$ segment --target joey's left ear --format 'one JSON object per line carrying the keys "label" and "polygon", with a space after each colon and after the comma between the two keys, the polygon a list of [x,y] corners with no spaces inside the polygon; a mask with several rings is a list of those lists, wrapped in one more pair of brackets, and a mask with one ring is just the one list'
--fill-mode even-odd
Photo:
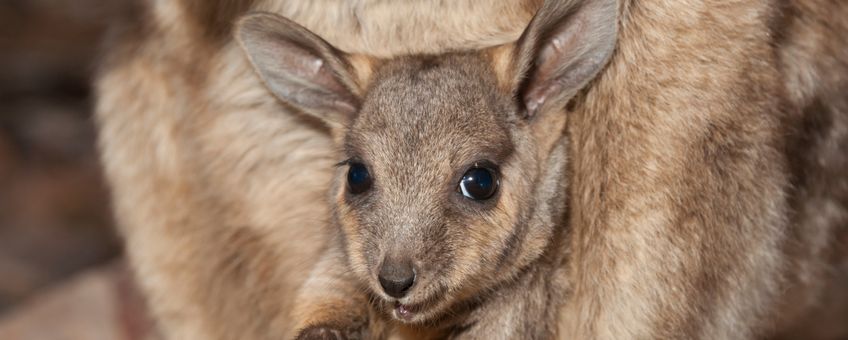
{"label": "joey's left ear", "polygon": [[517,85],[518,97],[523,102],[528,118],[547,110],[563,108],[571,98],[598,74],[608,61],[615,47],[617,39],[617,0],[547,0],[531,22],[517,43],[513,64],[517,73],[513,82]]}
{"label": "joey's left ear", "polygon": [[340,127],[351,121],[359,108],[363,88],[370,72],[371,60],[363,56],[347,54],[337,49],[315,34],[295,22],[271,13],[256,13],[243,17],[237,24],[236,37],[254,67],[270,91],[280,99],[301,110],[322,120],[332,127]]}

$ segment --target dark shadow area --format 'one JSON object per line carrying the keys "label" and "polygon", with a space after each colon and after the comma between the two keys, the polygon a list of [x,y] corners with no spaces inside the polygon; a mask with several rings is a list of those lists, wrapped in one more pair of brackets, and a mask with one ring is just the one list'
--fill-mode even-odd
{"label": "dark shadow area", "polygon": [[107,188],[103,181],[96,153],[90,81],[99,47],[108,19],[127,1],[77,0],[8,0],[0,2],[0,315],[45,288],[80,271],[113,260],[121,251],[113,230]]}

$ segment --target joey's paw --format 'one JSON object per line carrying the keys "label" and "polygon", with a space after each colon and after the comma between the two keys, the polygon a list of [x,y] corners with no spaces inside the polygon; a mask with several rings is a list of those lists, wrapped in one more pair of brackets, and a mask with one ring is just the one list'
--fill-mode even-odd
{"label": "joey's paw", "polygon": [[328,326],[318,325],[320,326],[311,326],[302,330],[297,337],[296,340],[353,340],[345,334],[347,333],[337,328]]}

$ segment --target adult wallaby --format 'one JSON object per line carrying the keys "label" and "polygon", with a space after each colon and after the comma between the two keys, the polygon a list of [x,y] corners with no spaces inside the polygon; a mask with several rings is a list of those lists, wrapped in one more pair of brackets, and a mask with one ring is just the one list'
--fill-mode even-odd
{"label": "adult wallaby", "polygon": [[[545,263],[561,275],[541,281],[560,284],[547,292],[560,306],[551,320],[541,320],[523,334],[588,339],[655,338],[753,338],[802,332],[803,325],[829,321],[813,313],[820,305],[825,313],[846,305],[838,274],[843,273],[847,196],[845,148],[848,143],[846,97],[848,6],[838,1],[621,1],[606,20],[617,23],[619,40],[607,66],[569,105],[569,113],[536,116],[561,118],[548,127],[565,126],[568,186],[559,198],[568,201],[565,222],[559,223],[562,252],[526,268],[544,271]],[[345,260],[329,242],[347,237],[331,227],[325,198],[338,160],[327,129],[272,99],[229,37],[229,23],[249,9],[269,10],[293,19],[351,56],[347,99],[362,98],[356,87],[405,70],[383,69],[401,62],[373,62],[365,53],[388,59],[393,55],[479,49],[515,40],[538,5],[497,2],[477,8],[473,18],[508,18],[465,26],[461,20],[445,20],[445,29],[392,29],[425,23],[439,26],[439,17],[462,18],[470,11],[375,11],[381,1],[349,11],[336,9],[360,2],[230,1],[174,1],[149,3],[136,11],[144,19],[118,39],[98,81],[98,114],[104,163],[114,190],[117,215],[127,241],[128,252],[165,334],[173,338],[286,338],[313,322],[336,319],[351,305],[349,325],[322,325],[342,331],[359,320],[386,320],[393,315],[431,318],[410,305],[363,311],[370,301],[350,305],[365,291],[381,295],[382,284],[370,277],[368,291],[350,287],[348,298],[321,303],[337,293],[320,289],[328,282],[303,283],[316,267]],[[436,306],[430,313],[447,310],[459,316],[440,325],[476,320],[488,321],[544,308],[526,305],[545,300],[535,295],[514,304],[515,295],[503,294],[504,308],[495,308],[501,284],[479,292],[496,280],[471,269],[449,285],[490,305]],[[831,311],[831,328],[815,327],[821,338],[845,336],[845,324]],[[408,331],[400,320],[369,325],[373,335]],[[448,328],[447,332],[468,337],[518,325],[509,323],[490,328],[472,325],[467,332]],[[574,15],[605,1],[578,0],[560,3]],[[496,57],[504,48],[490,50],[486,63],[458,63],[481,75]],[[400,190],[380,185],[385,177],[375,168],[372,190]],[[441,44],[416,44],[433,37],[423,32],[441,32]],[[315,297],[315,305],[294,304],[295,290],[301,299]],[[329,102],[344,110],[344,96]],[[496,76],[509,68],[507,63],[494,67]],[[478,266],[489,266],[491,261],[480,255]],[[450,58],[475,58],[469,51]],[[384,19],[397,25],[368,25]],[[409,332],[409,337],[443,334]],[[354,267],[360,277],[368,263]],[[343,217],[360,210],[334,212]],[[333,17],[349,18],[333,26]],[[313,7],[332,3],[327,11]],[[442,301],[464,301],[465,295]]]}

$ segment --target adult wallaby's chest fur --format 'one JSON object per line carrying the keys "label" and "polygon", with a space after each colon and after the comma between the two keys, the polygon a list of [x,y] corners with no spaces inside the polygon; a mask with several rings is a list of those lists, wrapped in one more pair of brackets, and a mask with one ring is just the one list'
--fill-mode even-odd
{"label": "adult wallaby's chest fur", "polygon": [[[543,254],[507,285],[475,273],[455,276],[457,300],[467,301],[454,323],[512,338],[532,333],[577,338],[749,338],[800,330],[801,325],[826,319],[810,313],[839,310],[837,274],[846,226],[848,121],[846,96],[848,7],[839,2],[767,1],[644,1],[617,1],[617,43],[609,63],[575,99],[569,111],[531,135],[535,138],[565,131],[565,144],[550,142],[543,155],[559,146],[567,182],[555,200],[567,204],[567,219],[557,224],[561,243],[543,248],[548,239],[510,246],[513,254],[442,249],[466,265],[509,263],[532,249]],[[302,326],[325,320],[346,320],[359,325],[392,316],[393,306],[361,310],[338,306],[371,306],[377,296],[357,297],[367,290],[383,290],[376,274],[366,285],[340,286],[333,291],[316,288],[328,283],[315,269],[330,263],[322,274],[345,276],[375,268],[388,252],[373,241],[360,250],[387,252],[355,258],[333,250],[352,234],[391,230],[361,228],[349,221],[337,228],[332,214],[353,219],[389,220],[381,209],[338,211],[330,209],[327,192],[335,178],[339,190],[347,168],[337,167],[339,148],[326,125],[276,99],[262,83],[232,38],[232,22],[248,11],[270,11],[291,18],[345,52],[389,58],[402,54],[484,49],[516,40],[541,4],[537,1],[448,2],[292,1],[157,1],[138,6],[136,24],[117,36],[98,80],[98,118],[103,158],[129,255],[164,333],[171,338],[292,338]],[[411,169],[386,167],[374,173],[375,189],[401,198],[399,184]],[[443,137],[444,146],[409,160],[410,151],[384,140],[381,149],[408,165],[469,141]],[[354,83],[384,76],[364,58],[349,59]],[[456,162],[433,165],[432,161],[417,166],[455,170],[455,178],[434,170],[423,175],[431,183],[464,177]],[[394,220],[424,221],[440,210],[409,206]],[[416,338],[418,330],[390,322],[373,326],[371,335],[394,331]],[[488,62],[498,83],[508,84],[508,64]],[[538,315],[553,316],[517,330],[512,320]],[[524,170],[508,160],[506,187]],[[818,327],[821,337],[845,335],[837,328]],[[422,199],[437,197],[432,186],[419,186]],[[484,58],[506,61],[502,50],[492,50]],[[452,329],[454,337],[471,337],[481,333]],[[495,231],[487,231],[479,240],[501,240]],[[505,145],[520,147],[527,140],[513,137]],[[403,108],[388,97],[380,107]],[[600,1],[578,0],[562,4],[592,4]],[[294,297],[316,302],[304,308]],[[382,178],[400,182],[382,187]],[[454,120],[439,126],[458,129]],[[504,161],[489,154],[479,159]],[[342,199],[335,190],[330,202]]]}

